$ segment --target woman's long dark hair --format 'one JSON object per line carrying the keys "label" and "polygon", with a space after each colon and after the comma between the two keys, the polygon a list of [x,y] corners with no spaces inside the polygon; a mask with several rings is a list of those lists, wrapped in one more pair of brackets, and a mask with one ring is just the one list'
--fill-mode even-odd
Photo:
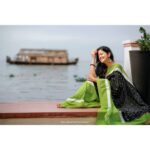
{"label": "woman's long dark hair", "polygon": [[98,48],[97,48],[96,63],[96,70],[95,71],[97,76],[101,77],[99,78],[104,78],[106,74],[107,68],[108,67],[104,64],[100,62],[98,55],[98,51],[101,50],[102,50],[108,54],[109,52],[110,54],[110,58],[113,62],[114,61],[114,57],[112,52],[110,48],[106,46],[102,46]]}

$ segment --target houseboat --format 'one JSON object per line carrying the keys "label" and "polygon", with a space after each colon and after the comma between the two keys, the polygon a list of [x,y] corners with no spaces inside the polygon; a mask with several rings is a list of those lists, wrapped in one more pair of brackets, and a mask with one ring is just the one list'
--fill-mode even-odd
{"label": "houseboat", "polygon": [[79,59],[77,58],[72,59],[74,60],[69,60],[67,51],[65,50],[58,50],[42,49],[21,49],[17,54],[14,59],[8,56],[7,57],[6,59],[7,63],[14,64],[27,64],[44,65],[66,65],[77,64]]}

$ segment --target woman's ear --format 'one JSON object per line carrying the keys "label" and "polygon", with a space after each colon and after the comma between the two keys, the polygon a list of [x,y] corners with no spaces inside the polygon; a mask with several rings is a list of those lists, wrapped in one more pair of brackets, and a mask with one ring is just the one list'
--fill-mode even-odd
{"label": "woman's ear", "polygon": [[107,56],[109,57],[107,58],[110,58],[111,54],[109,52]]}

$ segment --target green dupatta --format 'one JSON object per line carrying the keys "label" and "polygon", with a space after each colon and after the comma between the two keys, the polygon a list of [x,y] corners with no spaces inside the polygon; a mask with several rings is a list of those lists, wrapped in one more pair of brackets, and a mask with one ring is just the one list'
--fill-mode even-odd
{"label": "green dupatta", "polygon": [[[60,106],[66,108],[90,108],[95,107],[99,108],[97,113],[96,124],[99,125],[109,125],[132,124],[140,124],[144,123],[147,119],[148,118],[150,118],[150,114],[148,113],[145,114],[141,117],[130,122],[125,122],[125,120],[124,120],[121,112],[115,106],[113,102],[111,94],[110,81],[107,79],[103,79],[97,78],[97,84],[99,97],[98,94],[97,96],[96,89],[93,82],[89,81],[85,81],[76,92],[74,95],[68,98],[64,101],[60,103]],[[125,72],[121,66],[122,65],[117,64],[113,64],[110,68],[107,69],[106,77],[114,71],[120,71],[125,78],[125,79],[131,83],[128,78]]]}
{"label": "green dupatta", "polygon": [[[96,124],[106,125],[131,125],[144,124],[147,119],[150,118],[150,113],[146,113],[139,118],[132,121],[128,122],[125,121],[120,110],[116,108],[113,102],[111,94],[110,81],[107,79],[97,79],[98,90],[100,95],[100,98],[101,108],[98,109],[97,119],[96,120]],[[127,75],[124,70],[122,66],[118,64],[114,64],[107,70],[106,77],[115,71],[119,71],[124,77],[126,80],[132,84],[133,83],[129,80]]]}

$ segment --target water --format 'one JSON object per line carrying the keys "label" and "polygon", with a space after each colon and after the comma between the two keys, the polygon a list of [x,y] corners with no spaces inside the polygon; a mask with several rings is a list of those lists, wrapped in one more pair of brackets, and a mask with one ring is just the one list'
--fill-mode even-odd
{"label": "water", "polygon": [[[74,76],[75,75],[77,75],[81,77],[86,77],[88,72],[89,66],[89,62],[87,61],[79,61],[78,65],[60,66],[52,66],[44,65],[46,66],[40,65],[35,66],[33,65],[12,65],[8,64],[3,61],[2,63],[1,61],[1,68],[0,77],[1,81],[0,88],[0,102],[4,102],[33,101],[59,101],[64,100],[68,97],[72,95],[82,83],[80,82],[76,82]],[[15,76],[13,77],[9,77],[11,73]]]}
{"label": "water", "polygon": [[[89,67],[90,61],[81,61],[76,65],[62,66],[40,65],[15,65],[7,64],[4,60],[2,61],[1,59],[0,66],[1,70],[0,75],[0,102],[9,102],[30,101],[61,101],[73,95],[77,89],[81,86],[82,82],[76,82],[74,76],[75,75],[86,78],[89,71]],[[11,74],[15,75],[13,76],[15,77],[10,77]]]}

